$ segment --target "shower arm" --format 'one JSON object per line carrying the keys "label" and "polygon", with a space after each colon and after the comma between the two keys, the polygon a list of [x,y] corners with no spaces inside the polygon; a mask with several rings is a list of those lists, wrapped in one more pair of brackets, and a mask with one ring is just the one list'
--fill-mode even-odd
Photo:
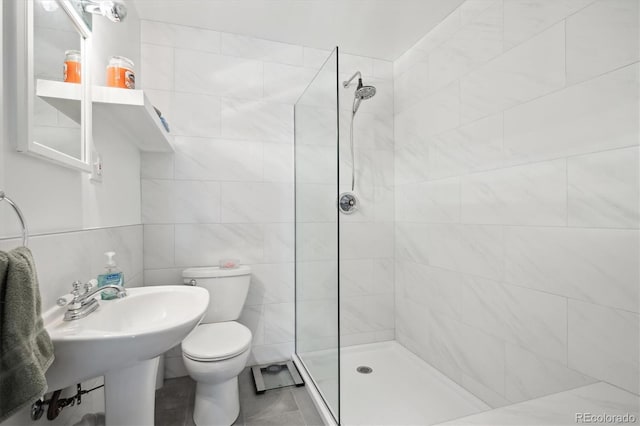
{"label": "shower arm", "polygon": [[360,79],[362,78],[361,76],[361,72],[359,71],[355,72],[352,77],[346,81],[343,82],[343,87],[346,88],[350,85],[353,80],[357,77]]}

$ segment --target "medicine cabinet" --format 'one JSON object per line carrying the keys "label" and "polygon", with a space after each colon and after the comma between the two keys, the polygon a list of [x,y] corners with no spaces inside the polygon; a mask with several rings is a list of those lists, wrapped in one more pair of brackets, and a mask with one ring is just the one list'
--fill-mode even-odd
{"label": "medicine cabinet", "polygon": [[11,0],[3,2],[6,10],[3,14],[6,31],[4,46],[10,66],[5,67],[5,92],[9,100],[8,115],[15,114],[8,124],[14,125],[10,135],[15,138],[18,151],[37,156],[62,165],[87,172],[91,171],[90,161],[91,149],[91,119],[90,68],[88,60],[91,48],[91,33],[86,21],[90,17],[83,17],[79,15],[77,0]]}

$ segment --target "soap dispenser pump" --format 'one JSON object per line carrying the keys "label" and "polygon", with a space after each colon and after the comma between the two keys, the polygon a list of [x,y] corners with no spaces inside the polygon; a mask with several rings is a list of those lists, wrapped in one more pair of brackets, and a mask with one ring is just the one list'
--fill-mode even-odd
{"label": "soap dispenser pump", "polygon": [[[112,251],[103,253],[107,256],[107,262],[105,267],[106,271],[105,273],[98,276],[98,287],[102,287],[106,285],[114,284],[115,285],[124,286],[124,277],[122,272],[118,268],[113,258],[116,253]],[[101,296],[102,300],[111,300],[117,298],[117,290],[113,289],[108,289],[101,292]]]}

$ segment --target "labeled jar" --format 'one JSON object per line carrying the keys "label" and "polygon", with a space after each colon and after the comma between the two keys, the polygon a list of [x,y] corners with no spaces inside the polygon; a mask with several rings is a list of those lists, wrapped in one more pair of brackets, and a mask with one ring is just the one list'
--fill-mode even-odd
{"label": "labeled jar", "polygon": [[135,89],[135,80],[134,63],[128,58],[120,56],[112,56],[109,60],[107,68],[107,86],[112,87],[131,89]]}
{"label": "labeled jar", "polygon": [[63,69],[63,76],[64,82],[71,83],[81,83],[81,55],[80,51],[74,50],[66,50],[65,53],[65,59]]}

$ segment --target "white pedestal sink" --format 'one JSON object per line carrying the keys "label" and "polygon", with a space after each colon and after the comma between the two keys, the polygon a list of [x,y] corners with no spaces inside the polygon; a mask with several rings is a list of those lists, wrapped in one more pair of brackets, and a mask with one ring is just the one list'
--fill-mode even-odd
{"label": "white pedestal sink", "polygon": [[209,302],[209,294],[204,288],[183,286],[159,286],[128,289],[126,298],[100,302],[100,308],[85,318],[67,322],[63,320],[65,308],[53,308],[44,313],[45,326],[53,341],[55,350],[55,361],[46,373],[49,391],[65,388],[91,378],[105,376],[105,412],[107,426],[123,425],[154,426],[155,379],[159,355],[181,342],[197,325],[202,318]]}

